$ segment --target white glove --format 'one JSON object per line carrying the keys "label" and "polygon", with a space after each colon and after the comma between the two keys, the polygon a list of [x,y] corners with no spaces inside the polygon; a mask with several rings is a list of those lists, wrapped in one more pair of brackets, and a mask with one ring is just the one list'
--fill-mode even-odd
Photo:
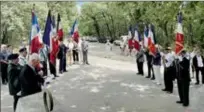
{"label": "white glove", "polygon": [[40,68],[43,68],[43,66],[40,62],[40,66],[39,64]]}
{"label": "white glove", "polygon": [[42,76],[43,76],[43,71],[42,70],[37,73]]}
{"label": "white glove", "polygon": [[184,59],[180,56],[178,57],[179,61],[182,61]]}

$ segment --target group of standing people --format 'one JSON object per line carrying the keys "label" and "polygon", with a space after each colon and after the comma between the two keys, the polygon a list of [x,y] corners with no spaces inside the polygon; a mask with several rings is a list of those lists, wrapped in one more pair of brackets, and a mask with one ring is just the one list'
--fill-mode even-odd
{"label": "group of standing people", "polygon": [[[26,47],[23,47],[19,49],[18,53],[13,53],[12,47],[9,45],[2,45],[0,54],[1,72],[2,84],[6,85],[7,83],[9,87],[10,96],[11,94],[14,98],[14,112],[16,109],[17,103],[19,98],[29,95],[37,93],[42,91],[41,87],[46,83],[50,83],[46,81],[46,77],[47,79],[48,75],[54,75],[53,79],[60,76],[57,75],[56,61],[59,60],[59,73],[61,74],[67,71],[66,67],[67,63],[67,58],[68,56],[70,62],[68,63],[71,65],[73,61],[74,64],[79,63],[79,54],[81,50],[83,57],[83,64],[89,64],[88,61],[88,44],[83,38],[81,43],[80,44],[81,48],[79,48],[79,43],[77,43],[71,39],[69,39],[69,41],[67,45],[64,44],[63,41],[59,41],[59,45],[57,50],[55,51],[50,52],[50,48],[47,45],[43,44],[42,45],[38,53],[33,53],[29,55],[28,56],[28,51]],[[50,74],[48,72],[49,69],[50,73]],[[73,60],[72,62],[72,58],[73,56]]]}
{"label": "group of standing people", "polygon": [[[204,59],[201,53],[200,49],[196,48],[190,53],[189,54],[186,50],[182,50],[177,56],[172,50],[170,46],[169,48],[168,46],[164,49],[162,49],[162,47],[158,45],[156,45],[156,52],[154,55],[149,52],[148,48],[144,48],[141,44],[141,48],[136,54],[136,60],[138,72],[139,73],[136,74],[144,76],[143,66],[146,59],[147,62],[148,74],[145,78],[151,78],[151,80],[156,80],[157,85],[162,85],[162,82],[164,82],[164,89],[161,90],[164,91],[169,94],[173,93],[173,83],[175,79],[177,82],[178,87],[178,91],[180,99],[177,103],[182,104],[184,105],[182,106],[188,106],[189,104],[189,88],[191,80],[190,70],[192,69],[192,73],[193,75],[195,71],[196,73],[196,83],[194,84],[198,85],[200,83],[199,72],[201,72],[202,76],[202,82],[204,85],[204,76],[203,72],[204,68]],[[162,77],[162,75],[161,68],[162,64],[164,67],[164,73]]]}
{"label": "group of standing people", "polygon": [[[5,66],[1,66],[1,69],[2,83],[6,85],[7,84],[8,84],[10,95],[12,95],[14,99],[14,105],[13,103],[14,112],[15,112],[17,104],[18,101],[20,97],[23,97],[40,92],[41,90],[41,86],[43,85],[44,81],[43,75],[44,75],[42,71],[39,67],[40,62],[40,58],[38,54],[34,53],[30,55],[29,60],[27,60],[27,49],[23,47],[24,48],[20,48],[19,53],[13,53],[11,48],[8,51],[8,47],[7,45],[3,45],[3,50],[5,50],[5,52],[2,52],[1,50],[0,58],[1,56],[0,63],[1,61],[1,65],[6,65],[6,68]],[[3,81],[5,81],[4,77],[7,77],[6,82]]]}

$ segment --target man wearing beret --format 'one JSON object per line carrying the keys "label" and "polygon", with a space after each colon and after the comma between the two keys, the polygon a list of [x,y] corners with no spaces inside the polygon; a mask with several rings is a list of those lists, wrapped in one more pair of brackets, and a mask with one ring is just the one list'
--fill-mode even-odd
{"label": "man wearing beret", "polygon": [[27,57],[27,50],[24,46],[24,48],[21,48],[19,51],[20,54],[19,59],[19,63],[21,66],[25,66],[23,65],[27,64],[26,55]]}
{"label": "man wearing beret", "polygon": [[17,94],[20,90],[21,89],[19,79],[19,75],[21,70],[21,66],[18,63],[19,60],[18,57],[20,55],[16,54],[10,54],[8,57],[8,59],[10,62],[8,66],[7,72],[8,74],[8,83],[10,95],[12,95],[14,97],[14,101],[13,105],[14,111],[15,112],[15,111],[17,104],[18,100],[20,96],[17,95]]}

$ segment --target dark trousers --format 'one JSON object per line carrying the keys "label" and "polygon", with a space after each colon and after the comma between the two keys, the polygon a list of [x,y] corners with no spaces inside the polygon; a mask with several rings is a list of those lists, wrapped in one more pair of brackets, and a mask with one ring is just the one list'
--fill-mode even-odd
{"label": "dark trousers", "polygon": [[50,61],[50,53],[48,53],[49,65],[51,75],[52,73],[56,78],[56,68],[54,63],[53,65]]}
{"label": "dark trousers", "polygon": [[62,58],[60,59],[59,72],[63,72],[66,71],[66,58]]}
{"label": "dark trousers", "polygon": [[192,75],[194,76],[192,76],[194,79],[195,68],[192,64],[191,66],[192,70]]}
{"label": "dark trousers", "polygon": [[17,104],[20,97],[20,96],[15,95],[13,96],[14,100],[13,105],[14,112],[16,111]]}
{"label": "dark trousers", "polygon": [[[148,77],[151,77],[151,73],[152,75],[152,78],[155,78],[153,68],[153,66],[151,62],[148,62]],[[151,71],[152,71],[153,72],[151,72]]]}
{"label": "dark trousers", "polygon": [[50,62],[49,61],[50,69],[51,74],[53,74],[56,78],[56,68],[54,64]]}
{"label": "dark trousers", "polygon": [[181,103],[182,101],[183,103],[183,105],[188,106],[189,104],[189,88],[190,82],[189,81],[185,81],[177,80],[178,87],[178,91]]}
{"label": "dark trousers", "polygon": [[1,63],[1,71],[2,83],[5,84],[8,82],[7,71],[8,64],[4,63]]}
{"label": "dark trousers", "polygon": [[47,63],[45,61],[41,61],[41,63],[43,66],[42,70],[45,77],[46,75],[47,77]]}
{"label": "dark trousers", "polygon": [[88,51],[83,51],[83,62],[84,64],[88,64]]}
{"label": "dark trousers", "polygon": [[139,62],[137,59],[136,63],[137,61],[138,74],[139,74],[143,75],[143,62]]}
{"label": "dark trousers", "polygon": [[196,73],[196,82],[199,83],[200,82],[199,79],[199,72],[201,72],[202,76],[202,82],[204,85],[204,68],[203,67],[199,67],[195,69]]}
{"label": "dark trousers", "polygon": [[164,75],[164,80],[165,90],[171,92],[173,92],[173,76],[172,72],[173,74],[172,67],[167,67],[169,68],[165,68]]}
{"label": "dark trousers", "polygon": [[77,61],[78,63],[79,59],[78,52],[79,51],[73,50],[73,59],[75,63]]}

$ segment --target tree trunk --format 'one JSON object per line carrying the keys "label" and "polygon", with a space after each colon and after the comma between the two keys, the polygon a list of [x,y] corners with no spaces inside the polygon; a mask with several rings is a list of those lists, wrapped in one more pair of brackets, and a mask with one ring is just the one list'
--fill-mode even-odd
{"label": "tree trunk", "polygon": [[164,26],[164,32],[168,42],[170,42],[171,39],[169,39],[167,27],[168,21],[165,21],[164,24],[163,28]]}
{"label": "tree trunk", "polygon": [[7,31],[7,27],[5,27],[4,31],[3,29],[2,41],[1,39],[2,44],[7,44],[8,42],[8,37],[9,39]]}
{"label": "tree trunk", "polygon": [[90,17],[93,19],[94,23],[95,24],[93,24],[96,30],[96,32],[98,36],[99,40],[101,37],[100,32],[100,28],[98,22],[95,17]]}
{"label": "tree trunk", "polygon": [[107,25],[107,29],[109,33],[109,35],[112,39],[112,33],[109,26],[108,22],[106,21],[106,17],[103,11],[102,13],[103,18],[104,16],[106,27]]}
{"label": "tree trunk", "polygon": [[111,38],[115,40],[116,35],[116,31],[113,18],[114,17],[110,16],[112,24],[113,34],[112,36],[114,36]]}

